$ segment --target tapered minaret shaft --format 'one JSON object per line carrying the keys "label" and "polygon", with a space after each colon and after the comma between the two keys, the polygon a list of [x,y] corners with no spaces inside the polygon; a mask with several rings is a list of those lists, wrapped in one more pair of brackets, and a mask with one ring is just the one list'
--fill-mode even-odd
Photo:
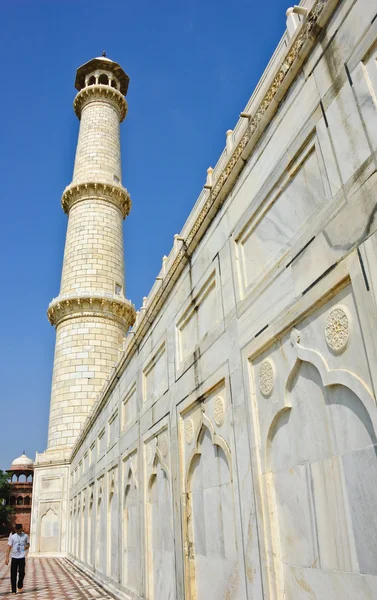
{"label": "tapered minaret shaft", "polygon": [[48,312],[49,320],[56,328],[56,342],[52,386],[48,440],[48,450],[73,446],[91,407],[116,359],[125,334],[135,317],[134,308],[125,296],[123,236],[122,224],[130,209],[130,199],[127,191],[121,184],[120,124],[126,115],[127,105],[125,100],[129,79],[117,63],[101,56],[78,68],[76,80],[77,95],[73,106],[80,121],[80,128],[72,184],[66,188],[62,198],[62,205],[69,218],[65,248],[60,293],[50,304]]}

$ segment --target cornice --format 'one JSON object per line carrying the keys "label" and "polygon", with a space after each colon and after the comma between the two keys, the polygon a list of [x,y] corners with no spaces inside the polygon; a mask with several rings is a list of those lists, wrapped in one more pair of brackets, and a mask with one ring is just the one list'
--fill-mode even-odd
{"label": "cornice", "polygon": [[135,318],[135,308],[130,301],[122,297],[113,295],[108,296],[99,294],[73,294],[71,295],[64,295],[52,300],[48,308],[47,314],[50,323],[56,327],[64,321],[76,318],[93,317],[109,319],[116,322],[126,329],[133,325]]}
{"label": "cornice", "polygon": [[124,219],[128,216],[131,208],[131,199],[127,189],[122,186],[117,186],[99,182],[85,182],[87,183],[71,184],[64,190],[61,200],[61,203],[64,211],[68,214],[73,205],[86,200],[100,199],[110,203],[118,207],[121,211]]}
{"label": "cornice", "polygon": [[96,84],[83,88],[76,96],[73,105],[75,112],[80,120],[82,110],[88,103],[99,100],[102,101],[104,100],[112,102],[117,108],[120,114],[120,122],[123,121],[127,113],[128,105],[123,95],[117,90],[107,85]]}
{"label": "cornice", "polygon": [[96,401],[72,450],[71,459],[73,459],[107,400],[117,380],[146,335],[187,263],[229,194],[256,144],[276,113],[284,97],[316,42],[322,30],[327,24],[340,0],[316,0],[305,21],[291,41],[286,53],[282,59],[263,98],[254,112],[250,115],[248,126],[224,168],[215,180],[201,209],[180,250],[165,275],[157,292],[151,299],[149,306],[143,311],[143,315],[134,331],[134,335],[127,337],[128,342],[122,357],[114,367],[109,378]]}

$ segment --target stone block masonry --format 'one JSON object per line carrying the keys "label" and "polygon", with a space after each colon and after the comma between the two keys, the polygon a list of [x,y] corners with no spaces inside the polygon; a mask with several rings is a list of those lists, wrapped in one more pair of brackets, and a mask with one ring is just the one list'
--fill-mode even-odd
{"label": "stone block masonry", "polygon": [[81,183],[89,181],[98,181],[112,184],[121,182],[121,163],[120,140],[120,115],[117,106],[106,100],[100,100],[96,98],[83,107],[81,115],[80,129],[74,168],[73,183]]}

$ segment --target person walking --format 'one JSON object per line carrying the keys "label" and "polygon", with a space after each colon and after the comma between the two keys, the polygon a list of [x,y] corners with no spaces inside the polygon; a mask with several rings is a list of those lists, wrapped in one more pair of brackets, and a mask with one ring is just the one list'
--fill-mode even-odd
{"label": "person walking", "polygon": [[[16,531],[14,534],[10,534],[8,541],[8,545],[5,563],[7,566],[9,563],[9,558],[11,555],[11,578],[12,594],[16,595],[18,586],[19,593],[22,590],[25,573],[25,553],[29,548],[29,538],[27,534],[23,532],[23,528],[22,524],[16,524]],[[18,573],[18,585],[17,582],[17,571]]]}

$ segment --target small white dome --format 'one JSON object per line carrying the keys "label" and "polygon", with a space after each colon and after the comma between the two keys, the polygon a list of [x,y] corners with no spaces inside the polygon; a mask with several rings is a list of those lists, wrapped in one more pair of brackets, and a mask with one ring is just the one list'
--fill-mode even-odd
{"label": "small white dome", "polygon": [[29,458],[24,454],[21,455],[21,456],[17,458],[12,462],[12,466],[24,466],[28,465],[33,466],[33,460]]}

